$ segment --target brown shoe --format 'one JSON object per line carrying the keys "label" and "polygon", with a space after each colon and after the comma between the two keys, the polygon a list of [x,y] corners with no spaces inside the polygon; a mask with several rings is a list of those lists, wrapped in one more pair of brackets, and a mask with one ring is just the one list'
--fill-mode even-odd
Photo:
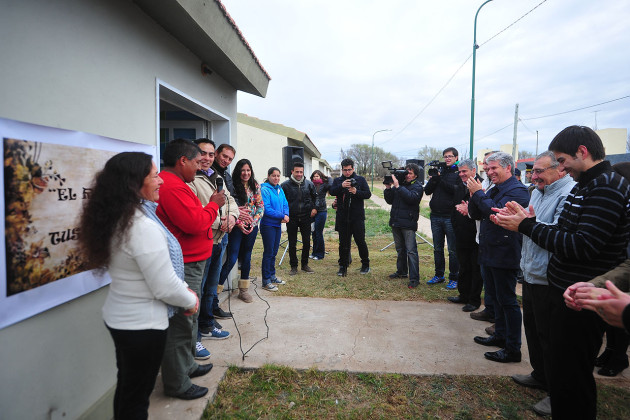
{"label": "brown shoe", "polygon": [[245,302],[246,303],[251,303],[253,300],[252,296],[250,295],[248,291],[250,283],[250,279],[244,280],[240,279],[238,284],[239,290],[238,298]]}
{"label": "brown shoe", "polygon": [[290,276],[293,276],[298,274],[298,272],[297,267],[292,267],[289,273]]}
{"label": "brown shoe", "polygon": [[489,335],[494,335],[495,331],[495,324],[494,324],[490,326],[485,328],[486,333]]}
{"label": "brown shoe", "polygon": [[484,310],[477,312],[472,312],[470,313],[470,317],[475,320],[484,321],[492,323],[494,322],[494,318],[489,315],[485,309]]}
{"label": "brown shoe", "polygon": [[303,265],[301,270],[305,272],[311,274],[309,273],[314,273],[314,270],[312,269],[307,265],[304,266]]}

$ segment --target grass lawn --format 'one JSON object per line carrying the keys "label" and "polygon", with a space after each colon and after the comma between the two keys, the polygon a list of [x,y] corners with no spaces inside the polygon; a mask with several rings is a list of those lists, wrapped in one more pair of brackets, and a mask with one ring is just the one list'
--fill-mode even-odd
{"label": "grass lawn", "polygon": [[[301,419],[305,418],[320,419],[532,419],[539,418],[530,408],[546,395],[544,391],[520,387],[508,377],[467,376],[416,376],[412,375],[335,372],[324,372],[315,370],[297,371],[288,367],[267,365],[258,370],[247,370],[231,366],[219,387],[218,395],[205,411],[203,419]],[[627,389],[598,384],[598,419],[630,419],[630,409],[627,402],[630,394]]]}
{"label": "grass lawn", "polygon": [[[268,365],[252,371],[231,366],[226,376],[219,386],[217,396],[204,413],[204,419],[311,419],[515,419],[538,419],[531,407],[545,396],[545,392],[519,387],[509,377],[457,376],[438,375],[430,376],[338,372],[324,372],[315,370],[299,371],[283,366]],[[395,271],[396,252],[393,245],[382,251],[393,240],[388,225],[389,214],[383,210],[367,208],[366,213],[366,234],[370,256],[371,274],[359,275],[360,260],[356,246],[352,247],[352,264],[345,279],[337,278],[338,238],[334,228],[335,211],[330,209],[325,232],[326,248],[329,252],[323,260],[308,262],[316,273],[309,275],[300,275],[300,281],[290,281],[288,253],[282,265],[277,268],[277,276],[289,280],[275,295],[289,296],[383,300],[405,300],[442,301],[458,292],[445,290],[444,284],[428,286],[425,281],[433,276],[433,249],[427,244],[419,244],[420,266],[420,286],[415,289],[407,289],[407,279],[389,280],[388,275]],[[627,381],[598,380],[598,419],[630,419],[630,388]],[[252,276],[259,276],[262,253],[262,241],[258,239],[252,257]],[[284,250],[284,245],[278,252],[278,262]],[[298,243],[298,259],[300,255],[300,247]]]}

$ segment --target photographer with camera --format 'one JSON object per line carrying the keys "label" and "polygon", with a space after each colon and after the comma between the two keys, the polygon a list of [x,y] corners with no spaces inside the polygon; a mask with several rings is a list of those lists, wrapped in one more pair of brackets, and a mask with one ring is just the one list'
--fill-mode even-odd
{"label": "photographer with camera", "polygon": [[418,165],[411,163],[405,166],[404,170],[395,170],[390,182],[388,178],[384,182],[386,186],[384,197],[387,203],[391,204],[390,219],[389,223],[391,227],[397,253],[396,272],[390,275],[391,279],[407,277],[409,272],[408,288],[416,288],[419,284],[419,260],[415,233],[418,227],[419,211],[419,205],[423,195],[423,186],[417,179],[421,169]]}
{"label": "photographer with camera", "polygon": [[351,236],[353,236],[358,249],[362,264],[360,271],[361,275],[370,273],[369,260],[369,253],[365,239],[365,219],[364,200],[372,197],[369,187],[364,177],[357,175],[354,171],[354,163],[352,159],[347,158],[341,161],[342,175],[334,180],[329,193],[337,198],[336,228],[339,233],[340,244],[339,251],[339,267],[338,276],[346,276],[347,272]]}
{"label": "photographer with camera", "polygon": [[456,164],[458,159],[458,151],[452,147],[443,150],[444,163],[434,161],[428,164],[433,167],[428,172],[430,177],[425,188],[425,193],[432,196],[430,202],[431,213],[430,218],[434,249],[435,276],[426,283],[430,285],[444,282],[445,265],[444,250],[444,240],[446,236],[449,259],[449,282],[446,288],[451,290],[457,288],[459,266],[456,254],[456,240],[451,218],[456,204],[454,196],[457,186],[461,182],[459,178],[459,171]]}

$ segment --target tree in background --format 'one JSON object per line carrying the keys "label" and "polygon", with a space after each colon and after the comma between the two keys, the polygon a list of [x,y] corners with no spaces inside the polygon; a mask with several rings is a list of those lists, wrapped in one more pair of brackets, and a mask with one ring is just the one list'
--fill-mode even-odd
{"label": "tree in background", "polygon": [[[363,176],[368,176],[371,174],[372,164],[372,146],[365,144],[353,144],[345,151],[341,148],[340,159],[351,158],[355,163],[355,169],[357,173]],[[382,177],[388,172],[382,167],[381,162],[391,160],[394,166],[400,165],[400,158],[393,154],[385,151],[380,147],[374,147],[374,172],[377,177]]]}
{"label": "tree in background", "polygon": [[519,150],[518,155],[519,160],[522,159],[526,159],[533,158],[537,157],[532,152],[524,150],[522,151]]}

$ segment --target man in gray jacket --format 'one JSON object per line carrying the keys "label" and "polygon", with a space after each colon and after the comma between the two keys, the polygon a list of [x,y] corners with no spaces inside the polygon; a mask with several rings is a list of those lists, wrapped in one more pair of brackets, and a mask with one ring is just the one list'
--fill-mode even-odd
{"label": "man in gray jacket", "polygon": [[[547,266],[550,256],[550,252],[535,244],[529,237],[523,236],[521,267],[524,276],[523,291],[523,320],[530,358],[530,362],[533,369],[530,375],[512,375],[513,380],[523,386],[542,389],[548,389],[548,382],[546,376],[549,359],[546,355],[548,344],[549,326],[548,322],[550,315],[547,297],[548,293]],[[564,205],[565,199],[575,184],[571,177],[563,171],[558,170],[559,165],[553,152],[546,151],[537,156],[532,169],[532,184],[536,186],[532,193],[530,203],[535,212],[537,222],[553,225],[557,222]],[[534,410],[540,415],[551,415],[551,408],[550,397],[548,396],[534,406]]]}

